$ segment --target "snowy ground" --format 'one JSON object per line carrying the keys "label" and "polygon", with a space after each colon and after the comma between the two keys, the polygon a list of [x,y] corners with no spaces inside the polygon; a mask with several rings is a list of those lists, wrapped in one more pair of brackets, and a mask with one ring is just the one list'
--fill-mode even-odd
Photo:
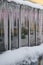
{"label": "snowy ground", "polygon": [[[14,50],[10,50],[5,52],[2,54],[0,54],[0,65],[24,65],[22,64],[27,65],[32,64],[30,63],[33,62],[34,63],[38,61],[39,56],[43,56],[43,44],[40,44],[42,45],[31,47],[22,47],[18,49]],[[27,64],[27,63],[28,63],[29,64]]]}

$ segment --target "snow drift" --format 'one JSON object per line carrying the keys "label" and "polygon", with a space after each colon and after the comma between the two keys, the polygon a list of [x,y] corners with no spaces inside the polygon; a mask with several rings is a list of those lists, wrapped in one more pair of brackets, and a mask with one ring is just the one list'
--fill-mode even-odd
{"label": "snow drift", "polygon": [[32,62],[36,62],[38,60],[39,56],[42,56],[43,54],[43,44],[40,44],[42,45],[31,47],[22,47],[18,49],[14,50],[10,50],[5,52],[2,54],[0,54],[0,65],[16,65],[21,62],[25,62],[25,61],[29,63],[30,64]]}

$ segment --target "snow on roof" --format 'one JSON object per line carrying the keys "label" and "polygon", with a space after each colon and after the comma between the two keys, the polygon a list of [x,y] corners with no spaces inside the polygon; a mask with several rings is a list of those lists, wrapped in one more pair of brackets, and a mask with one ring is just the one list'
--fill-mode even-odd
{"label": "snow on roof", "polygon": [[18,0],[8,0],[9,2],[13,1],[17,3],[18,4],[25,5],[35,8],[39,9],[43,9],[43,6],[39,4],[33,3],[28,1]]}
{"label": "snow on roof", "polygon": [[[10,50],[5,52],[2,54],[0,54],[0,65],[16,65],[17,63],[22,63],[20,62],[26,61],[30,64],[32,62],[37,62],[37,61],[40,55],[41,57],[43,54],[43,44],[42,44],[38,46],[28,47],[22,47],[18,49],[14,50]],[[18,64],[18,65],[19,65],[20,64]]]}

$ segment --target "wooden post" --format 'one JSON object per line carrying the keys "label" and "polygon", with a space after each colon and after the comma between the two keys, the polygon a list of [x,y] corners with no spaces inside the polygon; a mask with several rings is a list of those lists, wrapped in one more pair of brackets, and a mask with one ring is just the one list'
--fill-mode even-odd
{"label": "wooden post", "polygon": [[20,11],[19,15],[20,13],[19,17],[20,15],[19,20],[19,47],[21,47],[21,4],[20,6]]}
{"label": "wooden post", "polygon": [[12,13],[10,8],[9,12],[9,16],[8,14],[9,20],[9,30],[8,35],[9,33],[9,50],[11,50],[11,26],[12,18],[11,13]]}
{"label": "wooden post", "polygon": [[35,9],[35,42],[37,46],[37,9]]}
{"label": "wooden post", "polygon": [[40,41],[42,44],[42,10],[39,10],[39,33]]}

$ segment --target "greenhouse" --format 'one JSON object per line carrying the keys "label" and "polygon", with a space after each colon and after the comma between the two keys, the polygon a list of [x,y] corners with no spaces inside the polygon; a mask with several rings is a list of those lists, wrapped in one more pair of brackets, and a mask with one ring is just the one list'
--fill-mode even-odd
{"label": "greenhouse", "polygon": [[39,5],[40,4],[36,4],[29,2],[27,4],[27,1],[23,2],[25,1],[19,2],[21,1],[16,2],[18,1],[9,1],[5,0],[3,1],[4,0],[0,1],[0,51],[11,50],[12,49],[16,49],[20,47],[28,46],[32,46],[41,45],[39,44],[43,43],[43,6]]}

